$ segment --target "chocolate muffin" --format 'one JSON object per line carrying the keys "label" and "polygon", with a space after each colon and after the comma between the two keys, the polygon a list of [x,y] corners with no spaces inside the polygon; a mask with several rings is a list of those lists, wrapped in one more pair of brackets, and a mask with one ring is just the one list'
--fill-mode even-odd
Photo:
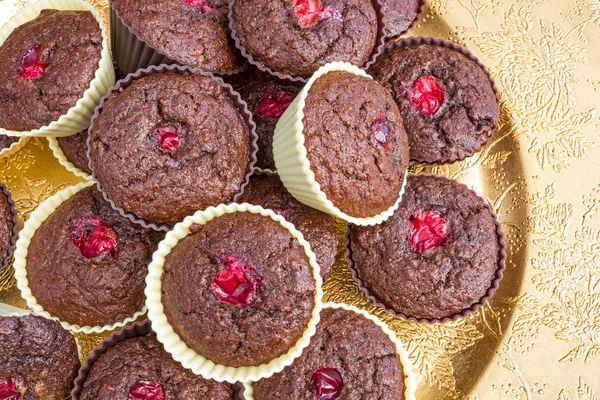
{"label": "chocolate muffin", "polygon": [[302,204],[288,192],[276,174],[255,174],[251,178],[242,195],[238,200],[239,204],[243,202],[258,205],[270,209],[290,222],[301,232],[309,243],[316,256],[321,271],[321,275],[324,280],[331,271],[337,252],[338,241],[334,218],[327,214]]}
{"label": "chocolate muffin", "polygon": [[445,178],[426,175],[410,175],[401,205],[394,215],[383,224],[371,227],[351,227],[350,244],[355,271],[366,290],[387,308],[405,316],[429,320],[450,317],[470,308],[484,297],[492,285],[499,267],[501,247],[494,216],[483,200],[472,191],[454,181]]}
{"label": "chocolate muffin", "polygon": [[162,279],[162,301],[168,322],[188,347],[217,364],[235,367],[263,365],[288,352],[300,339],[309,325],[315,305],[316,285],[312,269],[304,249],[286,228],[270,218],[248,212],[236,212],[213,219],[179,242],[166,257]]}
{"label": "chocolate muffin", "polygon": [[386,40],[390,40],[406,32],[417,17],[419,12],[420,5],[426,0],[379,0],[382,7],[384,29],[384,33]]}
{"label": "chocolate muffin", "polygon": [[57,138],[58,144],[64,155],[76,168],[91,175],[91,171],[89,167],[89,162],[87,154],[88,149],[87,145],[88,131],[86,130],[71,136]]}
{"label": "chocolate muffin", "polygon": [[161,224],[173,224],[201,209],[231,201],[243,183],[250,164],[250,131],[239,109],[233,102],[219,80],[209,75],[170,73],[153,73],[135,80],[127,87],[111,94],[93,125],[91,159],[93,171],[102,188],[116,205],[142,219]]}
{"label": "chocolate muffin", "polygon": [[70,324],[100,326],[120,322],[142,309],[145,301],[144,292],[147,266],[162,237],[160,233],[141,227],[118,214],[103,198],[101,193],[93,186],[80,191],[60,205],[51,216],[46,219],[35,233],[29,246],[26,265],[28,284],[37,302],[51,315]]}
{"label": "chocolate muffin", "polygon": [[0,183],[0,271],[4,264],[4,259],[6,258],[13,243],[14,234],[13,236],[14,222],[13,209],[9,203],[8,199],[3,192],[4,185]]}
{"label": "chocolate muffin", "polygon": [[248,67],[247,71],[233,76],[227,80],[247,104],[253,114],[258,140],[258,147],[256,167],[264,169],[275,170],[275,164],[273,158],[273,134],[278,121],[301,89],[297,86],[281,83],[271,78],[265,73],[254,67]]}
{"label": "chocolate muffin", "polygon": [[389,92],[370,78],[343,71],[332,71],[318,78],[309,89],[304,108],[303,131],[308,160],[322,191],[333,204],[343,212],[354,217],[370,217],[384,212],[396,203],[402,186],[408,162],[408,143],[401,116],[395,103]]}
{"label": "chocolate muffin", "polygon": [[1,151],[8,148],[12,146],[12,144],[17,142],[21,138],[17,137],[13,137],[0,134],[0,151]]}
{"label": "chocolate muffin", "polygon": [[452,162],[472,155],[483,148],[492,136],[499,122],[500,108],[490,78],[478,64],[460,52],[443,46],[424,44],[397,48],[380,56],[368,71],[376,80],[392,92],[402,114],[410,145],[410,156],[412,160],[423,162]]}
{"label": "chocolate muffin", "polygon": [[79,360],[77,346],[73,335],[61,327],[59,322],[37,316],[29,315],[18,317],[12,317],[0,316],[0,397],[5,399],[41,400],[70,398],[70,393],[80,365]]}
{"label": "chocolate muffin", "polygon": [[310,344],[300,357],[290,366],[268,378],[260,380],[254,384],[254,400],[283,399],[307,400],[322,399],[360,399],[399,400],[405,398],[404,374],[401,362],[395,345],[387,335],[373,322],[359,314],[345,309],[325,308],[321,313],[321,318]]}
{"label": "chocolate muffin", "polygon": [[81,400],[146,399],[167,399],[196,400],[200,399],[221,400],[233,400],[233,394],[230,385],[226,383],[220,383],[197,376],[172,359],[152,333],[151,335],[127,339],[111,347],[95,361],[84,383],[79,398]]}
{"label": "chocolate muffin", "polygon": [[161,53],[183,65],[191,65],[214,71],[225,72],[233,70],[241,66],[241,60],[230,37],[228,26],[228,0],[155,0],[151,2],[140,0],[111,0],[111,6],[116,12],[121,21],[142,41]]}
{"label": "chocolate muffin", "polygon": [[376,45],[378,22],[371,0],[236,0],[233,6],[233,26],[241,44],[249,55],[256,61],[275,72],[294,77],[308,77],[321,66],[333,61],[345,61],[360,67],[367,62]]}
{"label": "chocolate muffin", "polygon": [[87,11],[74,11],[42,10],[37,18],[16,28],[9,36],[0,48],[0,128],[18,131],[26,131],[36,129],[47,125],[66,113],[83,95],[94,78],[101,57],[102,43],[101,29],[91,13]]}

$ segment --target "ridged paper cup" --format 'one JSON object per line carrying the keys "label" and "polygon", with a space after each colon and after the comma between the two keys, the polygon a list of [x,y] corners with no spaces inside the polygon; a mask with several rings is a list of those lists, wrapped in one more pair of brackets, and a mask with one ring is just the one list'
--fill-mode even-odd
{"label": "ridged paper cup", "polygon": [[374,225],[379,224],[388,219],[398,207],[405,189],[407,173],[405,175],[401,190],[395,203],[385,211],[375,216],[364,218],[353,217],[343,212],[338,208],[327,198],[325,193],[320,189],[320,185],[316,180],[307,155],[307,150],[304,145],[305,140],[303,132],[304,127],[303,122],[304,114],[303,110],[309,90],[318,78],[332,71],[344,71],[372,79],[369,75],[359,68],[348,63],[337,62],[324,65],[315,73],[279,120],[275,130],[273,144],[274,158],[278,173],[287,190],[302,203],[349,222],[358,225]]}
{"label": "ridged paper cup", "polygon": [[232,201],[236,201],[243,192],[254,170],[254,165],[256,164],[258,147],[257,143],[258,139],[256,132],[256,125],[253,120],[252,114],[248,107],[246,102],[242,100],[238,92],[220,78],[215,76],[211,73],[198,68],[185,67],[177,65],[158,65],[138,70],[134,74],[130,74],[116,83],[101,100],[94,113],[88,131],[88,137],[87,141],[88,149],[87,153],[89,162],[89,167],[92,172],[92,177],[97,183],[98,189],[109,203],[118,213],[132,222],[157,231],[168,231],[173,227],[166,224],[159,224],[141,218],[117,205],[108,195],[103,188],[101,183],[97,178],[94,171],[91,154],[92,144],[92,133],[95,122],[102,111],[104,105],[107,100],[114,92],[118,92],[128,87],[137,79],[153,74],[167,73],[194,74],[198,74],[215,79],[223,88],[240,112],[249,129],[250,141],[250,156],[246,174],[238,192],[233,197]]}
{"label": "ridged paper cup", "polygon": [[[374,316],[365,311],[353,306],[341,303],[335,303],[330,302],[323,304],[323,309],[342,309],[354,312],[366,318],[376,324],[390,339],[396,347],[396,351],[400,359],[404,375],[404,383],[405,389],[404,394],[406,400],[416,400],[415,394],[417,385],[416,381],[416,377],[412,363],[409,358],[409,356],[402,342],[397,337],[395,333],[383,322]],[[253,384],[249,382],[244,384],[245,389],[244,394],[247,400],[254,400],[254,391]]]}
{"label": "ridged paper cup", "polygon": [[0,29],[0,46],[17,27],[37,18],[43,9],[90,11],[101,28],[103,38],[101,56],[98,67],[88,89],[84,92],[82,96],[68,112],[49,124],[40,128],[29,131],[14,131],[0,128],[0,134],[11,136],[69,136],[87,128],[96,106],[102,97],[115,81],[115,74],[109,48],[107,31],[100,13],[95,8],[85,1],[81,0],[40,0],[21,11]]}
{"label": "ridged paper cup", "polygon": [[68,160],[61,148],[57,139],[52,137],[47,137],[48,143],[49,141],[49,146],[52,151],[54,156],[63,167],[76,176],[88,180],[92,180],[92,176],[83,171],[75,166],[72,162]]}
{"label": "ridged paper cup", "polygon": [[[473,313],[483,306],[493,295],[498,288],[503,277],[507,258],[506,247],[501,225],[492,209],[486,201],[482,199],[485,206],[493,218],[496,229],[499,247],[497,265],[495,276],[485,294],[475,303],[461,311],[451,315],[440,318],[419,318],[395,311],[384,304],[366,288],[355,267],[355,263],[352,257],[352,251],[350,243],[350,234],[352,227],[350,225],[346,234],[345,257],[353,278],[362,292],[376,305],[394,316],[408,321],[431,324],[444,323],[455,321],[464,318]],[[442,176],[431,174],[416,174],[420,176],[449,179]],[[476,193],[465,185],[458,184],[471,192]]]}
{"label": "ridged paper cup", "polygon": [[[26,310],[6,304],[0,302],[0,316],[15,317],[21,317],[26,316],[31,314],[38,315]],[[77,348],[78,356],[80,363],[83,363],[84,358],[83,356],[82,349],[79,343],[77,338],[72,331],[68,331],[74,337]]]}
{"label": "ridged paper cup", "polygon": [[[148,315],[158,339],[175,360],[205,378],[229,383],[244,382],[261,379],[278,372],[293,362],[309,344],[310,338],[314,335],[322,305],[322,281],[319,268],[314,254],[300,232],[290,223],[272,211],[257,206],[244,203],[238,204],[221,205],[197,212],[192,216],[186,217],[183,222],[179,223],[170,231],[159,245],[153,257],[146,280],[147,285],[145,293],[147,300]],[[248,212],[268,217],[278,222],[289,231],[304,249],[313,269],[313,277],[316,283],[315,288],[315,306],[307,328],[302,336],[295,345],[285,354],[278,357],[267,364],[245,367],[234,367],[217,364],[188,347],[170,325],[165,314],[161,299],[162,293],[162,276],[164,269],[165,258],[180,240],[191,234],[190,225],[203,225],[210,221],[224,215],[238,212]]]}
{"label": "ridged paper cup", "polygon": [[8,266],[12,258],[14,249],[18,234],[18,213],[15,207],[15,204],[8,189],[4,184],[0,183],[0,195],[3,195],[7,200],[12,216],[12,227],[11,236],[10,240],[9,247],[5,255],[0,254],[0,272],[2,272],[4,268]]}
{"label": "ridged paper cup", "polygon": [[23,148],[28,142],[29,141],[29,137],[20,137],[18,141],[13,143],[8,147],[3,149],[0,149],[0,159],[9,157],[13,155]]}
{"label": "ridged paper cup", "polygon": [[[277,79],[287,83],[294,82],[298,82],[305,83],[309,81],[309,78],[297,76],[293,76],[275,71],[267,67],[248,53],[241,40],[234,26],[235,14],[232,10],[236,0],[231,0],[229,4],[229,28],[236,47],[248,62],[256,67],[261,71],[266,73]],[[373,0],[372,3],[377,16],[378,27],[375,46],[368,60],[360,69],[366,70],[375,62],[382,52],[385,44],[384,23],[383,19],[382,6],[379,0]]]}
{"label": "ridged paper cup", "polygon": [[[145,307],[124,320],[102,326],[81,326],[61,321],[46,311],[37,301],[28,285],[27,270],[26,271],[28,249],[32,239],[36,232],[44,221],[64,202],[83,189],[94,185],[94,181],[87,181],[66,188],[58,192],[43,202],[39,206],[30,216],[19,235],[16,247],[14,264],[15,276],[22,297],[26,302],[28,307],[32,309],[34,313],[41,316],[59,321],[64,328],[76,333],[99,333],[114,330],[134,321],[147,312]],[[49,249],[49,251],[61,251],[58,249]]]}

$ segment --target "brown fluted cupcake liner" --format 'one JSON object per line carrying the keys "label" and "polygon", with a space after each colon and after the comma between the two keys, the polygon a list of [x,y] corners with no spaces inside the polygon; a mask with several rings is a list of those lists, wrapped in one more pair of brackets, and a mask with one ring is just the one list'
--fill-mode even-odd
{"label": "brown fluted cupcake liner", "polygon": [[[364,285],[356,270],[354,261],[352,257],[352,250],[350,244],[350,233],[352,228],[351,224],[346,234],[345,257],[352,275],[358,286],[373,303],[396,317],[415,322],[433,324],[451,322],[465,317],[481,308],[493,295],[498,288],[503,276],[506,265],[507,254],[503,231],[495,213],[486,201],[482,199],[489,212],[493,217],[499,244],[498,260],[497,269],[494,278],[491,283],[485,294],[478,302],[463,310],[452,315],[441,318],[419,318],[398,312],[388,307],[378,300]],[[427,176],[448,179],[442,176],[431,174],[414,174],[412,175]],[[481,197],[465,185],[458,183],[466,189],[474,193],[479,197]]]}
{"label": "brown fluted cupcake liner", "polygon": [[427,4],[426,0],[419,0],[419,5],[417,10],[417,14],[415,16],[413,20],[407,28],[401,33],[397,35],[388,37],[385,39],[386,43],[387,44],[398,40],[420,21],[425,11],[425,9]]}
{"label": "brown fluted cupcake liner", "polygon": [[[498,89],[495,82],[490,73],[483,63],[468,50],[454,43],[437,38],[429,37],[412,37],[388,43],[384,48],[381,54],[382,55],[389,53],[396,49],[412,46],[417,46],[422,44],[435,46],[444,47],[457,52],[465,56],[479,66],[485,73],[489,79],[496,98],[496,102],[500,103],[500,99]],[[473,155],[457,159],[447,158],[433,162],[427,162],[415,159],[411,159],[411,162],[430,166],[453,163],[461,161]],[[482,146],[480,151],[486,146]],[[489,141],[493,135],[487,140]],[[497,126],[493,128],[496,130]]]}
{"label": "brown fluted cupcake liner", "polygon": [[7,266],[12,258],[18,234],[18,213],[15,207],[15,204],[8,189],[4,184],[0,183],[0,191],[6,198],[11,210],[13,227],[12,228],[12,233],[10,241],[9,248],[6,254],[0,260],[0,273]]}
{"label": "brown fluted cupcake liner", "polygon": [[92,172],[92,177],[106,201],[108,201],[112,208],[131,221],[144,227],[159,231],[168,231],[173,227],[166,224],[159,224],[140,218],[134,214],[125,210],[114,203],[109,197],[96,177],[92,163],[91,156],[92,142],[91,144],[92,133],[96,118],[99,116],[106,101],[112,94],[126,88],[131,85],[133,81],[145,76],[158,73],[173,72],[184,74],[189,74],[194,73],[213,78],[223,87],[234,104],[240,111],[250,131],[250,145],[251,149],[248,167],[245,177],[240,187],[239,192],[234,195],[232,201],[235,202],[243,192],[253,172],[257,157],[256,155],[258,150],[256,128],[251,112],[246,104],[237,92],[233,90],[232,86],[226,83],[220,78],[199,68],[186,67],[175,65],[166,65],[152,66],[139,70],[133,74],[130,74],[116,83],[101,100],[100,104],[96,107],[94,116],[92,117],[90,126],[88,130],[88,138],[87,142],[88,148],[87,154],[89,161],[89,166]]}
{"label": "brown fluted cupcake liner", "polygon": [[[185,66],[185,63],[169,57],[163,54],[142,40],[138,35],[134,33],[131,27],[124,22],[114,7],[111,0],[110,5],[111,43],[112,53],[116,63],[121,71],[125,74],[134,73],[139,69],[146,68],[150,66],[167,65],[175,64]],[[245,66],[243,65],[230,71],[208,71],[214,74],[224,76],[234,75],[244,70]]]}
{"label": "brown fluted cupcake liner", "polygon": [[[148,319],[144,321],[135,323],[131,326],[127,326],[116,332],[114,332],[107,338],[102,341],[93,351],[82,366],[74,383],[74,387],[71,394],[73,400],[79,400],[81,391],[86,380],[93,365],[98,359],[102,355],[111,347],[128,339],[145,336],[151,333],[151,323]],[[234,393],[233,400],[245,400],[243,393],[243,385],[236,384],[232,386]]]}
{"label": "brown fluted cupcake liner", "polygon": [[[265,66],[248,53],[245,48],[241,43],[241,41],[234,26],[234,18],[233,7],[235,3],[235,0],[231,0],[229,4],[229,28],[236,47],[241,53],[244,58],[251,64],[255,66],[260,70],[286,83],[295,82],[307,83],[310,77],[305,77],[293,76],[275,71]],[[375,46],[367,62],[363,66],[359,67],[364,70],[368,69],[382,53],[385,45],[384,24],[381,4],[379,0],[373,0],[372,3],[376,12],[378,21],[378,26],[376,42]]]}

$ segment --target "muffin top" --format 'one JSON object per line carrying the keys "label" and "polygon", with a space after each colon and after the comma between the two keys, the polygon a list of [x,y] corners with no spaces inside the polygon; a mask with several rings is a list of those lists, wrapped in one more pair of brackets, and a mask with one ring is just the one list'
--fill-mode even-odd
{"label": "muffin top", "polygon": [[152,399],[161,400],[169,399],[192,400],[204,399],[217,400],[232,400],[233,394],[230,385],[226,383],[220,383],[197,376],[172,359],[153,334],[144,336],[127,339],[112,346],[94,362],[84,383],[79,398],[83,400],[103,400],[124,399],[128,397],[132,399],[148,399],[143,395],[150,391],[155,395]]}
{"label": "muffin top", "polygon": [[0,393],[6,395],[8,399],[41,400],[69,398],[80,365],[77,347],[74,336],[63,328],[59,322],[36,316],[29,316],[13,317],[0,316]]}
{"label": "muffin top", "polygon": [[268,174],[260,175],[254,174],[238,202],[245,202],[258,205],[270,209],[290,222],[302,233],[311,246],[311,250],[315,253],[321,271],[321,275],[324,280],[331,271],[337,252],[338,241],[334,218],[327,214],[307,206],[295,199],[287,190],[276,174]]}
{"label": "muffin top", "polygon": [[101,57],[102,45],[101,29],[91,13],[87,11],[74,11],[42,10],[37,18],[16,28],[9,36],[0,48],[0,128],[18,131],[26,131],[40,128],[58,119],[74,106],[88,88],[95,75]]}
{"label": "muffin top", "polygon": [[162,301],[169,324],[184,342],[196,352],[218,364],[236,367],[266,364],[289,351],[295,345],[308,327],[315,304],[316,284],[311,266],[304,249],[285,227],[270,218],[248,212],[238,212],[217,217],[201,227],[191,227],[196,232],[179,241],[166,258],[162,280]]}
{"label": "muffin top", "polygon": [[282,83],[270,78],[269,75],[249,65],[246,71],[232,76],[228,81],[248,105],[248,109],[252,111],[258,138],[258,147],[256,167],[264,169],[276,170],[276,166],[273,157],[273,135],[278,121],[301,89],[296,86]]}
{"label": "muffin top", "polygon": [[378,26],[376,13],[370,0],[237,0],[233,6],[234,16],[234,26],[241,43],[249,54],[257,61],[274,71],[286,75],[308,77],[321,66],[334,61],[345,61],[358,66],[364,65],[368,60],[375,47]]}
{"label": "muffin top", "polygon": [[14,143],[18,141],[19,141],[20,137],[12,137],[0,134],[0,152],[4,149],[8,148]]}
{"label": "muffin top", "polygon": [[13,235],[14,222],[13,219],[13,210],[8,201],[8,199],[0,188],[0,267],[2,266],[2,262],[8,253],[10,248]]}
{"label": "muffin top", "polygon": [[449,317],[468,309],[482,298],[491,286],[499,265],[500,246],[495,219],[482,199],[472,191],[454,181],[440,177],[411,175],[399,208],[391,218],[382,224],[372,227],[351,227],[350,242],[355,270],[367,290],[388,308],[410,317],[429,319]]}
{"label": "muffin top", "polygon": [[184,65],[198,66],[208,70],[224,72],[233,70],[241,66],[241,59],[230,37],[228,26],[228,0],[154,0],[150,2],[142,0],[112,0],[111,5],[125,24],[130,27],[136,36],[159,52]]}
{"label": "muffin top", "polygon": [[57,138],[58,144],[64,155],[76,168],[91,175],[91,171],[89,167],[89,160],[87,155],[88,149],[87,143],[88,135],[88,131],[86,130],[71,136]]}
{"label": "muffin top", "polygon": [[433,45],[415,45],[396,49],[381,56],[369,71],[376,80],[392,92],[402,114],[409,141],[411,159],[423,162],[455,161],[472,155],[483,147],[494,133],[500,116],[500,108],[489,77],[483,69],[473,61],[459,52],[445,47]]}
{"label": "muffin top", "polygon": [[373,322],[355,312],[342,309],[324,308],[321,313],[321,318],[310,344],[300,357],[282,371],[268,378],[260,380],[254,384],[254,399],[259,400],[293,399],[298,400],[333,399],[404,399],[404,373],[396,347],[389,337]]}
{"label": "muffin top", "polygon": [[342,71],[332,71],[318,78],[309,90],[304,106],[303,131],[308,160],[322,191],[335,206],[348,215],[355,217],[369,217],[379,214],[394,205],[399,196],[408,162],[408,143],[401,116],[395,103],[389,92],[370,78]]}
{"label": "muffin top", "polygon": [[160,224],[173,224],[198,210],[230,201],[239,190],[245,178],[250,160],[250,143],[249,128],[241,113],[217,79],[199,74],[157,73],[137,79],[126,88],[112,94],[105,103],[93,126],[91,155],[92,167],[97,179],[110,198],[119,207],[141,218]]}
{"label": "muffin top", "polygon": [[379,0],[382,7],[383,20],[384,26],[384,34],[387,40],[392,39],[404,33],[410,26],[416,18],[418,13],[421,2],[426,0]]}
{"label": "muffin top", "polygon": [[100,326],[122,321],[142,309],[144,304],[145,277],[151,257],[163,235],[133,223],[113,210],[95,186],[83,189],[64,202],[42,224],[34,235],[29,246],[26,265],[28,284],[38,303],[48,312],[62,321],[83,326]]}

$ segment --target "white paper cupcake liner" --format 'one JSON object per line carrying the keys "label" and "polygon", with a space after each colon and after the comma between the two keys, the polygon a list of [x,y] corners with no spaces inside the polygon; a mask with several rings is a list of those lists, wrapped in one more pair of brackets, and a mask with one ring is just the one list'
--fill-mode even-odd
{"label": "white paper cupcake liner", "polygon": [[[46,311],[37,301],[28,285],[27,272],[26,268],[28,251],[31,240],[40,226],[61,204],[83,189],[94,185],[94,181],[88,181],[63,189],[43,202],[39,206],[30,216],[19,235],[16,247],[14,264],[15,276],[22,298],[27,302],[27,306],[32,309],[34,313],[41,316],[59,321],[64,328],[76,333],[83,333],[88,334],[109,331],[122,327],[129,323],[134,321],[146,312],[145,307],[140,311],[122,321],[102,326],[81,326],[61,321]],[[49,251],[61,251],[57,249],[49,249]]]}
{"label": "white paper cupcake liner", "polygon": [[[322,280],[320,274],[320,269],[316,261],[316,257],[300,232],[290,223],[272,211],[257,206],[244,203],[238,204],[221,205],[197,212],[192,216],[186,217],[183,222],[178,223],[159,245],[153,257],[146,280],[147,285],[145,293],[147,300],[148,315],[158,339],[173,358],[187,368],[207,379],[213,379],[220,382],[225,381],[231,383],[253,381],[267,377],[282,370],[296,359],[308,345],[316,330],[322,305]],[[203,225],[215,218],[237,212],[249,212],[269,217],[278,222],[289,231],[292,235],[304,248],[313,269],[313,276],[316,282],[315,295],[315,306],[307,328],[302,336],[295,345],[285,354],[273,360],[267,364],[245,367],[234,367],[217,364],[188,347],[170,325],[165,314],[161,300],[162,290],[162,274],[164,270],[165,258],[180,240],[191,234],[189,227],[193,224]]]}
{"label": "white paper cupcake liner", "polygon": [[49,146],[52,151],[54,156],[63,167],[76,176],[88,180],[92,180],[92,176],[83,171],[75,166],[72,162],[68,160],[61,148],[57,139],[53,137],[47,137],[48,143],[49,141]]}
{"label": "white paper cupcake liner", "polygon": [[297,199],[307,205],[357,225],[374,225],[382,223],[392,215],[398,207],[405,189],[407,173],[405,173],[403,184],[397,200],[393,205],[385,211],[375,216],[364,218],[353,217],[343,212],[332,203],[321,189],[311,168],[307,155],[307,150],[304,146],[303,124],[305,100],[311,87],[318,78],[332,71],[344,71],[373,79],[362,70],[352,64],[340,62],[334,62],[321,67],[311,78],[285,112],[279,120],[274,133],[273,148],[274,158],[278,174],[288,191]]}
{"label": "white paper cupcake liner", "polygon": [[40,128],[29,131],[16,131],[0,128],[0,134],[11,136],[68,136],[80,132],[88,127],[95,108],[104,94],[115,82],[115,74],[108,44],[108,34],[100,13],[90,4],[82,0],[40,0],[21,11],[0,29],[0,47],[17,27],[37,18],[43,9],[72,10],[90,11],[101,28],[103,39],[101,57],[98,67],[89,87],[82,96],[68,112],[49,124]]}
{"label": "white paper cupcake liner", "polygon": [[[405,400],[416,400],[415,394],[417,385],[416,381],[416,377],[412,363],[409,358],[409,356],[402,342],[397,337],[393,331],[383,322],[374,316],[365,311],[353,306],[341,303],[335,303],[329,302],[324,304],[323,305],[323,309],[331,308],[336,309],[342,309],[354,312],[366,318],[379,326],[395,345],[397,354],[399,355],[404,375],[405,396]],[[244,383],[244,393],[245,400],[254,400],[253,384],[248,382]]]}
{"label": "white paper cupcake liner", "polygon": [[29,137],[21,137],[18,141],[13,143],[8,147],[0,150],[0,159],[2,158],[9,157],[13,155],[23,148],[28,142],[29,141]]}

